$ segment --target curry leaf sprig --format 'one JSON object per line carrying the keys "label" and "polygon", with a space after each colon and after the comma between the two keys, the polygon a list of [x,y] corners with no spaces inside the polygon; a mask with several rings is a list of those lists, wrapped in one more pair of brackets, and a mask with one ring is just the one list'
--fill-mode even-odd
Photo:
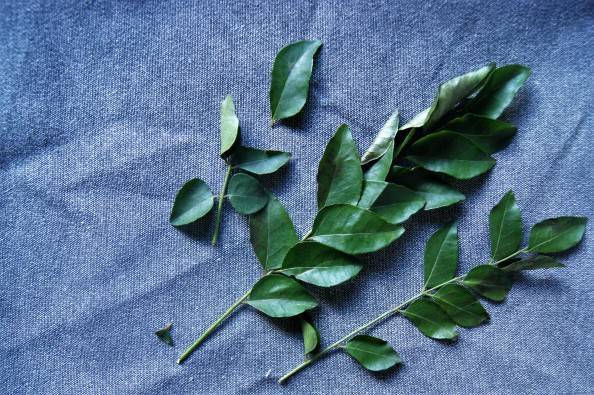
{"label": "curry leaf sprig", "polygon": [[[212,237],[212,245],[216,244],[220,228],[224,199],[228,198],[236,210],[244,214],[251,214],[263,208],[267,204],[268,196],[253,177],[240,172],[231,178],[233,171],[242,171],[259,175],[267,174],[275,172],[289,161],[291,154],[280,151],[263,150],[240,145],[239,123],[232,97],[228,95],[221,103],[220,118],[220,154],[226,164],[227,169],[218,198],[214,229]],[[170,223],[175,226],[187,225],[203,217],[210,212],[214,204],[214,197],[211,191],[203,180],[195,178],[184,184],[176,195],[170,217]]]}
{"label": "curry leaf sprig", "polygon": [[[323,287],[330,287],[343,283],[358,274],[364,266],[355,255],[373,252],[386,247],[399,238],[405,230],[402,223],[415,213],[424,208],[428,210],[457,203],[465,197],[433,173],[435,169],[404,167],[409,162],[401,163],[397,154],[405,153],[417,143],[413,137],[415,130],[420,130],[419,136],[431,137],[444,131],[437,126],[432,129],[420,123],[413,128],[399,128],[398,113],[393,113],[361,159],[348,126],[342,124],[328,143],[318,168],[317,212],[311,229],[300,241],[285,208],[274,196],[267,192],[268,199],[263,208],[254,212],[238,211],[249,215],[250,239],[256,255],[264,268],[264,275],[254,286],[227,309],[180,357],[178,363],[183,362],[231,314],[243,304],[248,304],[271,317],[280,318],[295,317],[317,306],[317,302],[300,283],[306,283]],[[444,119],[460,122],[458,118],[471,115],[465,112],[486,86],[499,69],[489,66],[480,70],[462,75],[442,85],[432,107],[425,114],[435,126]],[[501,132],[501,122],[487,118],[476,120],[467,120],[461,133],[450,132],[447,136],[463,139],[466,145],[484,152],[463,135],[464,130],[470,136],[478,135],[477,140],[492,153],[507,146],[516,129],[510,126],[503,127],[506,133]],[[487,171],[494,165],[484,166],[482,162],[464,159],[464,152],[451,151],[446,158],[439,159],[438,152],[433,160],[448,163],[456,170],[448,175],[464,179],[471,173],[478,175]],[[519,87],[512,89],[504,82],[491,90],[491,94],[502,98],[499,113],[508,105]],[[315,328],[300,317],[304,334],[306,352],[311,352],[316,343]],[[407,133],[395,149],[395,140],[400,129]],[[499,127],[489,129],[481,126],[494,124]],[[253,189],[264,190],[253,182]]]}
{"label": "curry leaf sprig", "polygon": [[[499,303],[505,299],[512,286],[512,273],[529,270],[565,267],[548,254],[563,252],[577,245],[584,235],[587,220],[583,217],[560,217],[545,220],[532,226],[527,247],[520,248],[522,237],[522,219],[513,194],[510,190],[491,211],[489,218],[489,226],[491,246],[491,259],[487,264],[476,266],[464,275],[456,276],[459,246],[456,220],[450,222],[433,234],[427,242],[424,257],[424,283],[421,291],[417,294],[362,325],[321,351],[312,355],[278,380],[281,384],[297,373],[321,358],[336,350],[343,350],[368,370],[379,371],[387,369],[401,362],[400,356],[386,341],[362,334],[393,315],[402,315],[427,337],[439,340],[454,341],[459,336],[455,326],[468,328],[478,326],[490,318],[488,313],[478,300],[477,296]],[[521,254],[533,254],[518,259]]]}

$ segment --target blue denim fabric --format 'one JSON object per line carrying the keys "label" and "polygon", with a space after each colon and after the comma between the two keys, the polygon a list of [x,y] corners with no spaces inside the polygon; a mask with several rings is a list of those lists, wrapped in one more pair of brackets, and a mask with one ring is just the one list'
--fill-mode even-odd
{"label": "blue denim fabric", "polygon": [[[594,387],[594,249],[592,229],[578,248],[562,257],[568,269],[533,272],[519,277],[505,304],[486,303],[493,322],[479,328],[461,331],[460,341],[450,346],[425,338],[403,318],[395,317],[370,332],[391,342],[405,361],[402,368],[378,375],[363,370],[345,354],[335,353],[295,377],[286,387],[279,387],[275,380],[303,358],[300,334],[291,322],[272,320],[244,307],[182,367],[173,363],[181,350],[260,276],[260,267],[250,247],[246,219],[226,206],[219,246],[209,246],[210,218],[184,233],[167,224],[172,198],[184,181],[200,176],[217,192],[225,169],[218,155],[218,104],[226,94],[234,95],[245,144],[293,152],[290,167],[263,180],[287,207],[300,233],[309,229],[315,210],[315,172],[325,144],[340,123],[349,123],[362,151],[390,114],[398,107],[405,121],[429,104],[439,83],[490,61],[527,64],[534,73],[503,117],[520,128],[514,142],[497,156],[497,166],[487,175],[460,185],[468,199],[458,206],[418,215],[407,224],[408,232],[389,249],[363,257],[368,266],[356,280],[330,290],[313,290],[322,302],[314,316],[326,344],[420,289],[422,278],[422,256],[426,238],[448,219],[460,217],[461,271],[488,259],[487,213],[508,189],[515,190],[527,229],[541,219],[565,214],[594,216],[593,142],[594,132],[594,3],[588,0],[504,1],[287,1],[231,2],[187,1],[6,1],[0,4],[0,298],[0,392],[7,394],[519,394],[591,394]],[[309,101],[301,117],[270,128],[268,101],[269,74],[274,56],[282,45],[301,38],[317,38],[325,43],[316,59]],[[158,342],[152,332],[172,320],[175,349]]]}

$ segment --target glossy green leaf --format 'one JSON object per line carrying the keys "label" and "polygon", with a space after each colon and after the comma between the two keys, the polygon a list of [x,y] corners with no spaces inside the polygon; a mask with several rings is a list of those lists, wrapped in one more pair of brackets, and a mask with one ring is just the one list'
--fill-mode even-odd
{"label": "glossy green leaf", "polygon": [[532,270],[552,268],[563,268],[566,266],[553,258],[548,256],[542,255],[539,255],[531,257],[525,259],[514,261],[504,266],[499,266],[505,271],[510,272],[514,272],[528,270]]}
{"label": "glossy green leaf", "polygon": [[430,289],[451,279],[455,276],[457,266],[459,245],[458,247],[457,221],[452,221],[441,228],[430,237],[426,244],[424,259],[424,289]]}
{"label": "glossy green leaf", "polygon": [[512,286],[512,282],[508,275],[501,269],[491,265],[481,265],[474,268],[465,276],[464,285],[486,298],[498,302],[504,300]]}
{"label": "glossy green leaf", "polygon": [[437,124],[445,115],[456,107],[462,99],[467,97],[477,90],[495,68],[495,64],[490,64],[479,69],[454,78],[441,85],[433,102],[431,107],[418,114],[410,121],[399,129],[422,128],[427,131]]}
{"label": "glossy green leaf", "polygon": [[213,208],[214,199],[211,191],[204,181],[196,178],[191,180],[184,184],[182,188],[178,192],[175,198],[170,218],[170,223],[175,226],[187,225],[197,220],[207,214]]}
{"label": "glossy green leaf", "polygon": [[361,193],[363,176],[360,162],[355,143],[352,138],[349,128],[345,125],[341,125],[335,134],[328,143],[318,168],[317,179],[318,190],[317,191],[318,209],[335,204],[357,204]]}
{"label": "glossy green leaf", "polygon": [[459,179],[470,179],[486,172],[492,168],[495,164],[495,160],[481,150],[469,140],[459,134],[447,131],[438,132],[430,134],[416,141],[409,149],[407,159],[430,171],[443,173]]}
{"label": "glossy green leaf", "polygon": [[286,210],[280,202],[274,197],[270,196],[266,205],[263,209],[250,216],[249,222],[250,232],[250,240],[253,247],[254,251],[265,270],[280,268],[287,253],[299,240],[291,220]]}
{"label": "glossy green leaf", "polygon": [[293,276],[302,281],[308,283],[323,287],[331,287],[347,281],[357,275],[361,270],[363,266],[359,260],[352,256],[315,242],[305,241],[297,244],[290,249],[285,258],[282,267],[282,273]]}
{"label": "glossy green leaf", "polygon": [[229,95],[221,102],[220,115],[220,139],[221,137],[220,146],[221,146],[220,151],[221,156],[226,156],[236,143],[239,133],[239,121],[236,115],[235,107],[231,95]]}
{"label": "glossy green leaf", "polygon": [[431,300],[425,298],[421,298],[414,301],[401,313],[409,320],[426,336],[438,340],[455,340],[458,336],[455,323],[452,320],[440,306]]}
{"label": "glossy green leaf", "polygon": [[401,363],[401,359],[396,351],[385,341],[378,338],[365,335],[358,335],[349,340],[346,344],[344,348],[347,354],[354,358],[358,363],[366,369],[372,371],[383,371],[397,364]]}
{"label": "glossy green leaf", "polygon": [[486,116],[494,119],[498,118],[505,109],[510,104],[517,92],[531,74],[531,70],[525,66],[519,65],[507,65],[498,68],[491,74],[483,87],[477,95],[465,107],[463,111]]}
{"label": "glossy green leaf", "polygon": [[[389,183],[383,183],[385,184],[373,201],[369,201],[371,197],[363,196],[358,206],[363,207],[368,206],[370,210],[376,213],[387,222],[392,224],[396,224],[404,222],[411,216],[423,208],[425,204],[425,200],[421,195],[416,193],[405,187]],[[371,186],[365,189],[373,189],[375,192],[375,187]],[[362,206],[361,203],[365,204]]]}
{"label": "glossy green leaf", "polygon": [[421,195],[426,200],[425,210],[430,210],[451,205],[459,202],[465,199],[465,196],[450,185],[442,181],[423,169],[419,168],[408,169],[398,166],[394,166],[388,178],[391,182],[405,186]]}
{"label": "glossy green leaf", "polygon": [[448,315],[456,324],[465,327],[472,327],[477,326],[489,319],[489,315],[474,295],[463,287],[457,284],[448,284],[440,288],[432,297],[434,300]]}
{"label": "glossy green leaf", "polygon": [[491,244],[491,255],[493,261],[498,261],[510,256],[518,250],[522,239],[522,223],[520,210],[516,203],[515,197],[512,191],[509,191],[491,211],[489,218],[489,224]]}
{"label": "glossy green leaf", "polygon": [[395,111],[390,117],[386,123],[378,133],[367,150],[361,158],[361,163],[365,164],[375,160],[383,156],[387,151],[389,146],[393,141],[398,131],[399,119],[398,111]]}
{"label": "glossy green leaf", "polygon": [[288,153],[280,151],[263,150],[246,147],[237,147],[229,158],[229,162],[233,167],[241,169],[254,174],[267,174],[275,172],[289,161],[291,155]]}
{"label": "glossy green leaf", "polygon": [[172,347],[174,346],[174,342],[172,337],[170,333],[173,327],[172,323],[169,323],[162,328],[156,331],[155,334],[158,338],[160,340],[166,344]]}
{"label": "glossy green leaf", "polygon": [[389,173],[392,164],[394,151],[394,141],[391,141],[388,145],[388,147],[381,157],[364,173],[364,179],[367,181],[384,181]]}
{"label": "glossy green leaf", "polygon": [[227,196],[235,210],[241,214],[247,215],[252,214],[262,209],[267,203],[269,198],[268,193],[258,180],[251,176],[243,173],[238,173],[233,176],[229,183]]}
{"label": "glossy green leaf", "polygon": [[467,114],[461,117],[456,118],[445,125],[443,129],[459,133],[474,143],[480,149],[487,154],[491,154],[499,151],[508,146],[515,135],[517,131],[516,127],[510,124],[500,121],[472,114]]}
{"label": "glossy green leaf", "polygon": [[310,239],[348,254],[362,254],[376,251],[387,246],[400,237],[404,232],[404,228],[399,225],[393,225],[388,223],[376,214],[368,210],[349,205],[334,205],[322,209],[318,214],[314,222]]}
{"label": "glossy green leaf", "polygon": [[357,205],[359,207],[369,209],[387,187],[388,183],[384,181],[379,181],[366,180],[364,183],[363,191],[360,199]]}
{"label": "glossy green leaf", "polygon": [[533,226],[530,233],[529,242],[529,251],[544,253],[554,253],[564,251],[578,244],[584,234],[587,221],[586,217],[578,217],[566,216],[545,220]]}
{"label": "glossy green leaf", "polygon": [[279,274],[270,274],[263,277],[254,285],[246,302],[248,304],[271,317],[292,317],[314,308],[317,306],[317,302],[313,296],[311,296],[307,290],[295,280]]}
{"label": "glossy green leaf", "polygon": [[296,115],[304,106],[306,102],[309,88],[309,84],[312,72],[314,55],[322,44],[320,41],[308,41],[305,40],[292,43],[282,48],[277,55],[273,65],[270,90],[269,94],[272,122]]}
{"label": "glossy green leaf", "polygon": [[319,344],[319,333],[314,325],[308,320],[300,316],[300,323],[302,334],[304,346],[304,352],[306,355],[311,353],[315,351]]}

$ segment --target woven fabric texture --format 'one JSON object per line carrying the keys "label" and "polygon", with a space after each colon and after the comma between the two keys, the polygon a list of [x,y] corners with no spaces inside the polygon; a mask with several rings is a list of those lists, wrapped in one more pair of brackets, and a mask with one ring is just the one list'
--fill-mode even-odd
{"label": "woven fabric texture", "polygon": [[[518,135],[507,149],[496,155],[497,165],[489,174],[459,185],[468,198],[458,206],[418,215],[407,224],[407,233],[387,250],[365,256],[366,267],[356,280],[329,290],[314,290],[322,305],[313,315],[326,345],[421,288],[424,241],[446,220],[460,218],[461,272],[489,258],[488,211],[511,188],[523,212],[525,228],[545,218],[563,215],[594,215],[593,143],[594,129],[594,3],[588,0],[416,1],[189,1],[3,0],[0,5],[0,300],[0,393],[13,394],[585,394],[594,389],[594,248],[592,227],[578,248],[561,257],[568,269],[533,272],[519,277],[506,303],[486,304],[493,320],[483,327],[463,331],[456,344],[443,344],[424,337],[407,321],[397,316],[370,332],[389,341],[402,355],[404,366],[382,374],[369,374],[343,353],[335,353],[299,374],[283,388],[275,380],[303,359],[299,329],[289,321],[272,320],[247,307],[239,311],[182,367],[175,364],[176,356],[259,277],[262,270],[250,246],[247,222],[226,204],[219,246],[209,246],[212,216],[183,233],[169,225],[168,218],[175,191],[189,178],[202,177],[217,193],[225,171],[218,154],[219,103],[227,93],[234,96],[245,145],[289,151],[294,155],[287,169],[261,179],[287,207],[301,235],[309,229],[315,212],[315,172],[325,144],[341,123],[349,124],[362,151],[395,108],[406,120],[430,104],[439,83],[490,62],[527,64],[534,73],[502,118],[519,126]],[[268,97],[270,71],[275,54],[285,44],[301,38],[320,39],[325,43],[316,57],[309,99],[301,117],[270,127]],[[175,348],[158,342],[153,331],[172,321]]]}

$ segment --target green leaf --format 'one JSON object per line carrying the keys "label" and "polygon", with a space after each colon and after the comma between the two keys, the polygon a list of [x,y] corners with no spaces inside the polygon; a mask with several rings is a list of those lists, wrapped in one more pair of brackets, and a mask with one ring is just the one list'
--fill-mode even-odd
{"label": "green leaf", "polygon": [[424,289],[430,289],[452,279],[455,275],[457,267],[458,253],[459,248],[458,246],[457,221],[452,221],[441,228],[432,235],[427,242],[424,257]]}
{"label": "green leaf", "polygon": [[363,191],[360,199],[357,206],[362,208],[369,209],[387,187],[388,183],[384,181],[379,181],[366,180],[364,183]]}
{"label": "green leaf", "polygon": [[304,345],[304,352],[306,355],[311,353],[315,351],[319,344],[319,333],[313,324],[309,321],[303,317],[299,317],[302,334]]}
{"label": "green leaf", "polygon": [[448,184],[435,177],[430,173],[420,168],[409,169],[398,166],[394,166],[388,178],[392,182],[405,186],[421,195],[426,200],[425,210],[430,210],[451,205],[459,202],[465,199],[464,195]]}
{"label": "green leaf", "polygon": [[503,301],[506,297],[513,284],[507,274],[503,270],[491,265],[481,265],[472,269],[465,277],[463,284],[474,291],[486,298],[498,302]]}
{"label": "green leaf", "polygon": [[384,181],[389,173],[392,163],[393,159],[394,147],[394,141],[391,141],[388,145],[388,147],[381,157],[364,173],[364,179],[367,181]]}
{"label": "green leaf", "polygon": [[267,204],[269,196],[267,192],[260,182],[253,177],[243,173],[237,173],[230,179],[227,195],[234,209],[241,214],[247,215],[252,214],[262,209]]}
{"label": "green leaf", "polygon": [[268,202],[264,208],[255,214],[251,215],[249,220],[250,234],[250,240],[254,250],[259,260],[262,264],[265,270],[280,268],[287,253],[299,240],[294,228],[293,224],[284,206],[274,196],[269,196]]}
{"label": "green leaf", "polygon": [[344,350],[360,364],[366,369],[372,371],[382,371],[388,369],[397,364],[401,364],[401,360],[397,352],[385,341],[378,338],[365,335],[357,335],[346,343]]}
{"label": "green leaf", "polygon": [[160,340],[166,344],[172,347],[174,346],[174,342],[172,337],[170,333],[173,327],[172,323],[169,323],[162,328],[156,331],[155,334],[158,338]]}
{"label": "green leaf", "polygon": [[269,93],[272,122],[290,117],[297,114],[302,109],[306,102],[313,65],[313,57],[322,43],[319,41],[307,41],[305,40],[292,43],[282,48],[277,55],[273,64],[271,84]]}
{"label": "green leaf", "polygon": [[170,223],[175,226],[187,225],[197,220],[207,214],[213,206],[214,199],[211,191],[204,181],[196,178],[185,183],[176,195],[170,217]]}
{"label": "green leaf", "polygon": [[544,253],[554,253],[564,251],[578,244],[584,234],[587,221],[586,217],[577,217],[568,216],[555,218],[545,220],[533,226],[530,233],[529,240],[529,251]]}
{"label": "green leaf", "polygon": [[360,197],[362,185],[362,171],[355,143],[352,138],[349,128],[345,125],[341,125],[335,134],[328,143],[319,165],[317,176],[317,182],[318,186],[317,195],[318,209],[335,204],[356,204]]}
{"label": "green leaf", "polygon": [[322,209],[318,214],[314,222],[310,239],[348,254],[362,254],[376,251],[387,246],[400,237],[404,232],[404,227],[390,224],[373,212],[350,205],[334,205]]}
{"label": "green leaf", "polygon": [[364,195],[359,203],[359,207],[368,208],[389,223],[396,224],[404,222],[411,216],[423,208],[425,201],[423,197],[407,188],[402,186],[389,183],[383,183],[383,187],[379,191],[378,187],[380,182],[372,182],[366,181],[366,185],[370,183],[374,184],[365,188],[365,192],[372,191],[375,196]]}
{"label": "green leaf", "polygon": [[493,261],[498,261],[510,256],[518,250],[522,239],[522,223],[520,210],[516,203],[515,197],[512,191],[509,191],[491,211],[489,218],[489,222],[491,245],[491,253]]}
{"label": "green leaf", "polygon": [[336,250],[315,242],[305,241],[297,244],[290,249],[285,258],[282,267],[282,273],[293,276],[302,281],[308,283],[323,287],[331,287],[342,283],[356,276],[361,270],[363,266],[356,258]]}
{"label": "green leaf", "polygon": [[401,130],[413,128],[422,128],[427,131],[434,126],[449,112],[454,109],[459,102],[470,95],[479,88],[495,67],[493,63],[474,71],[470,72],[454,78],[446,82],[440,86],[431,107],[418,114],[409,122],[400,128]]}
{"label": "green leaf", "polygon": [[255,174],[267,174],[275,172],[289,161],[291,155],[288,153],[280,151],[263,150],[241,146],[236,148],[230,157],[229,162],[234,168],[238,168]]}
{"label": "green leaf", "polygon": [[458,336],[455,323],[451,319],[438,304],[428,299],[422,298],[414,301],[401,313],[409,320],[426,336],[438,340],[455,340]]}
{"label": "green leaf", "polygon": [[495,164],[495,160],[481,150],[469,140],[459,134],[447,131],[438,132],[430,134],[416,141],[409,149],[407,158],[413,162],[428,170],[446,174],[459,179],[470,179],[486,172],[492,168]]}
{"label": "green leaf", "polygon": [[516,127],[510,124],[481,116],[471,114],[467,114],[461,117],[456,118],[444,126],[444,129],[462,134],[466,138],[472,142],[485,153],[490,154],[497,152],[508,146],[515,135],[517,131]]}
{"label": "green leaf", "polygon": [[361,158],[361,164],[366,164],[383,156],[386,152],[393,141],[398,131],[399,118],[398,111],[395,111],[390,117],[386,123],[378,133],[367,150]]}
{"label": "green leaf", "polygon": [[295,280],[279,274],[270,274],[263,277],[254,285],[246,302],[248,304],[269,316],[279,318],[295,316],[313,308],[317,307],[317,301],[310,295],[308,291]]}
{"label": "green leaf", "polygon": [[231,95],[227,95],[225,99],[222,101],[220,111],[220,131],[221,139],[220,143],[221,147],[220,152],[221,156],[226,156],[236,143],[239,132],[239,121],[236,115],[235,107]]}
{"label": "green leaf", "polygon": [[432,295],[434,300],[448,315],[456,324],[465,327],[472,327],[477,326],[489,319],[489,315],[474,295],[463,287],[457,284],[447,284],[439,289],[438,292]]}
{"label": "green leaf", "polygon": [[531,70],[525,66],[519,65],[507,65],[496,69],[489,77],[485,84],[478,94],[465,107],[463,111],[485,116],[494,119],[498,118],[511,102],[517,92],[531,74]]}
{"label": "green leaf", "polygon": [[526,270],[532,270],[552,268],[563,268],[566,266],[553,258],[548,256],[542,255],[538,255],[529,258],[512,262],[510,264],[501,267],[503,271],[510,272],[514,272]]}

